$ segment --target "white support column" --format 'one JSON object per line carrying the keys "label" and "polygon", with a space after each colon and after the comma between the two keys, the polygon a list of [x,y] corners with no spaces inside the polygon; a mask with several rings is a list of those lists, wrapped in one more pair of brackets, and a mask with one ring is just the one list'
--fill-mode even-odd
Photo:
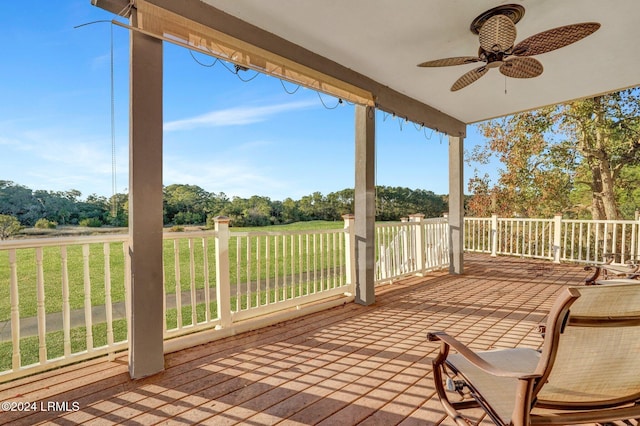
{"label": "white support column", "polygon": [[229,266],[230,265],[229,256],[229,240],[230,236],[229,229],[230,218],[223,216],[218,216],[214,218],[216,235],[215,239],[216,255],[216,278],[217,310],[217,316],[220,320],[220,328],[228,328],[232,324],[231,311],[231,298]]}
{"label": "white support column", "polygon": [[424,230],[424,219],[425,215],[421,213],[409,215],[409,221],[416,224],[412,229],[413,231],[415,250],[415,268],[421,276],[425,276],[425,270],[426,250],[424,238],[425,231]]}
{"label": "white support column", "polygon": [[[132,378],[138,379],[164,370],[163,331],[163,300],[164,296],[162,252],[163,244],[163,208],[162,165],[163,117],[162,90],[163,49],[162,41],[132,30],[130,34],[130,131],[129,154],[129,226],[131,273],[131,285],[129,331],[129,370]],[[132,25],[136,25],[135,12],[132,17]]]}
{"label": "white support column", "polygon": [[449,136],[449,231],[450,253],[450,262],[449,271],[453,274],[462,274],[464,271],[463,263],[464,233],[464,186],[463,165],[464,137]]}
{"label": "white support column", "polygon": [[358,304],[370,305],[375,302],[374,280],[375,266],[375,109],[371,107],[356,105],[355,110],[355,141],[356,145],[355,162],[355,258],[356,279],[355,300]]}
{"label": "white support column", "polygon": [[356,281],[355,262],[355,215],[351,214],[346,214],[342,216],[344,223],[344,228],[348,231],[345,236],[345,259],[346,279],[346,283],[349,288],[349,292],[353,294],[355,292],[354,287]]}

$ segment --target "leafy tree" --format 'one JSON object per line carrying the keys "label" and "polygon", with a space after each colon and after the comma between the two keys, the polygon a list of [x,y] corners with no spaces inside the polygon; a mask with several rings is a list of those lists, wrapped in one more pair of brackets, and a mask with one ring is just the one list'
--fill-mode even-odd
{"label": "leafy tree", "polygon": [[[119,226],[119,227],[128,225],[128,194],[118,193],[112,195],[108,201],[109,210],[104,219],[104,222],[112,226]],[[114,209],[113,209],[115,205],[115,216],[113,215]]]}
{"label": "leafy tree", "polygon": [[13,183],[15,182],[0,180],[0,214],[8,215],[16,217],[22,223],[29,225],[33,225],[42,215],[42,207],[38,202],[30,189],[24,186]]}
{"label": "leafy tree", "polygon": [[301,216],[299,208],[298,203],[291,198],[286,198],[282,203],[281,223],[292,223],[297,222],[301,220]]}
{"label": "leafy tree", "polygon": [[376,189],[376,195],[377,219],[385,221],[393,220],[397,220],[415,213],[421,213],[428,217],[439,217],[447,210],[447,206],[443,198],[429,191],[419,189],[413,190],[403,187],[396,187],[378,186]]}
{"label": "leafy tree", "polygon": [[303,220],[320,220],[325,218],[326,205],[324,196],[319,192],[317,191],[312,194],[307,196],[303,196],[298,203],[302,221]]}
{"label": "leafy tree", "polygon": [[637,89],[620,92],[519,114],[481,124],[480,128],[488,141],[486,146],[472,153],[470,160],[482,163],[496,157],[504,166],[494,187],[488,189],[486,178],[475,175],[468,187],[480,198],[469,203],[471,209],[487,209],[487,200],[491,200],[491,211],[501,215],[548,216],[558,212],[579,216],[588,209],[593,219],[619,219],[621,215],[620,204],[625,188],[631,188],[637,184],[637,173],[630,172],[640,161],[640,98]]}
{"label": "leafy tree", "polygon": [[327,219],[336,220],[341,220],[342,216],[354,212],[354,189],[345,189],[340,191],[331,193],[327,195],[326,200],[330,217]]}
{"label": "leafy tree", "polygon": [[164,192],[165,216],[165,223],[188,224],[204,223],[208,212],[209,214],[208,203],[210,195],[207,191],[196,185],[173,184],[165,187]]}
{"label": "leafy tree", "polygon": [[8,215],[4,215],[0,214],[0,240],[5,240],[14,234],[18,232],[21,228],[20,223],[16,217]]}

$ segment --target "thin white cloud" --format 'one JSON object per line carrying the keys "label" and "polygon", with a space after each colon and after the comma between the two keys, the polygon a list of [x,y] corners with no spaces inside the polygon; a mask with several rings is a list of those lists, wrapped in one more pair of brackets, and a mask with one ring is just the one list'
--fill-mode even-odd
{"label": "thin white cloud", "polygon": [[196,185],[210,192],[225,192],[229,197],[233,196],[248,197],[254,195],[277,195],[287,187],[288,183],[273,176],[269,171],[241,159],[231,162],[221,159],[204,159],[196,160],[188,158],[182,158],[178,156],[166,155],[164,159],[163,180],[165,185],[178,184],[187,184]]}
{"label": "thin white cloud", "polygon": [[[7,179],[32,189],[59,190],[79,189],[84,196],[94,193],[107,196],[111,195],[112,164],[110,140],[105,137],[99,137],[59,128],[44,128],[24,131],[9,138],[0,138],[0,145],[5,145],[6,156],[0,159],[0,170],[3,170],[3,179]],[[116,153],[118,191],[127,186],[128,152],[126,147],[118,146]]]}
{"label": "thin white cloud", "polygon": [[253,107],[237,107],[214,111],[193,117],[184,119],[171,121],[164,123],[164,131],[190,130],[197,128],[242,125],[265,121],[270,117],[283,112],[305,109],[317,105],[317,101],[302,101],[273,105]]}

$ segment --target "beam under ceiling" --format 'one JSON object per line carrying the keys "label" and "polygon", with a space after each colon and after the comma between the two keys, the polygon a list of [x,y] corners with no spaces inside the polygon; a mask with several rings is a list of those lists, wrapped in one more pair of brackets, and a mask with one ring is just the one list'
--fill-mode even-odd
{"label": "beam under ceiling", "polygon": [[112,13],[117,14],[121,13],[129,6],[130,2],[129,0],[91,0],[91,4]]}
{"label": "beam under ceiling", "polygon": [[[147,2],[192,21],[279,56],[366,91],[372,94],[377,108],[403,118],[450,135],[461,137],[466,137],[466,124],[432,107],[394,90],[327,58],[315,53],[222,11],[199,0],[147,0]],[[96,6],[113,10],[129,3],[124,0],[92,0]]]}

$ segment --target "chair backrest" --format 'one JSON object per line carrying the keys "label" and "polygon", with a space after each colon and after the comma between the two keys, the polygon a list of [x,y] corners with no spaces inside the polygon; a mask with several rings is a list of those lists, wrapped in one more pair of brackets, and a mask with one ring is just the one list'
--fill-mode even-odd
{"label": "chair backrest", "polygon": [[543,378],[534,389],[534,395],[537,399],[536,405],[543,407],[563,408],[594,408],[612,406],[640,400],[640,281],[636,283],[615,284],[595,286],[573,287],[569,289],[573,294],[579,293],[579,297],[567,303],[564,308],[558,307],[556,321],[558,325],[552,333],[546,335],[538,372],[543,374]]}

